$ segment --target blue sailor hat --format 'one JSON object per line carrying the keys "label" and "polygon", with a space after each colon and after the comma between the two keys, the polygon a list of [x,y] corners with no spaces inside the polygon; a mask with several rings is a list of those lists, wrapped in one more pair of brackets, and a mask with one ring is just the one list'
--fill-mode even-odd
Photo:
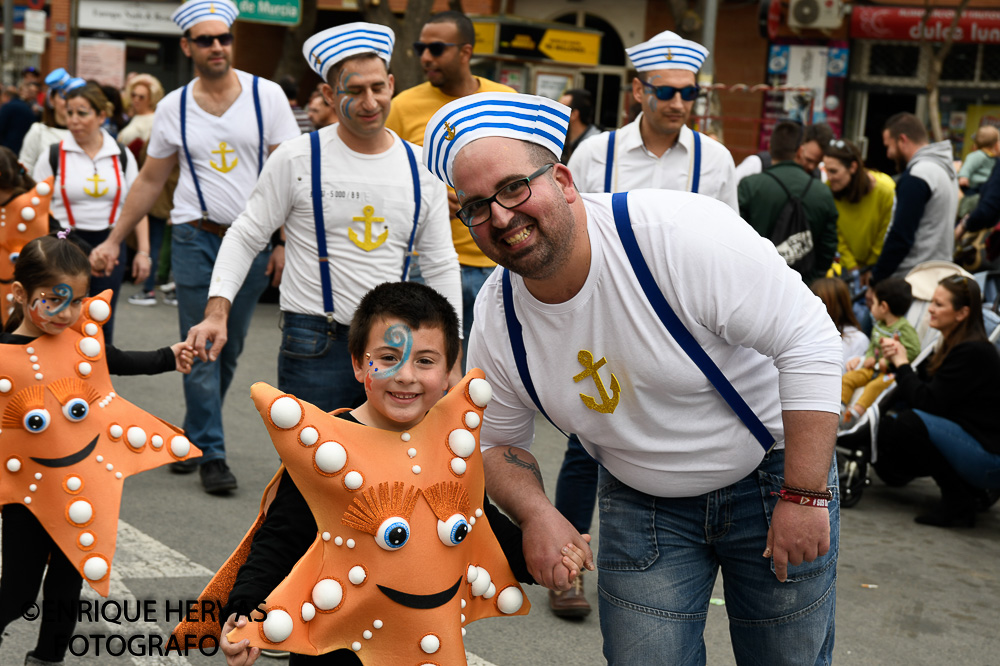
{"label": "blue sailor hat", "polygon": [[669,69],[678,69],[687,70],[697,74],[709,53],[705,47],[695,42],[683,39],[678,35],[670,31],[664,31],[648,41],[626,49],[627,54],[636,70],[640,72]]}
{"label": "blue sailor hat", "polygon": [[60,94],[64,97],[71,91],[86,85],[87,81],[78,77],[72,77],[60,89]]}
{"label": "blue sailor hat", "polygon": [[62,68],[57,68],[48,74],[44,80],[45,85],[52,91],[57,91],[62,89],[72,78],[66,69]]}
{"label": "blue sailor hat", "polygon": [[386,26],[364,22],[354,22],[325,30],[310,37],[303,45],[303,55],[312,69],[326,81],[329,69],[339,62],[351,56],[367,53],[372,53],[382,58],[388,67],[394,46],[395,38],[394,32]]}
{"label": "blue sailor hat", "polygon": [[548,149],[558,157],[562,153],[570,118],[571,108],[545,97],[514,93],[496,92],[475,94],[452,101],[437,111],[426,126],[423,147],[423,162],[435,176],[452,186],[452,167],[455,157],[464,146],[478,139],[495,136],[517,139],[538,144]]}
{"label": "blue sailor hat", "polygon": [[171,15],[171,19],[179,26],[182,31],[186,31],[196,24],[206,21],[213,20],[220,21],[231,27],[239,14],[237,6],[230,0],[189,0],[181,5]]}

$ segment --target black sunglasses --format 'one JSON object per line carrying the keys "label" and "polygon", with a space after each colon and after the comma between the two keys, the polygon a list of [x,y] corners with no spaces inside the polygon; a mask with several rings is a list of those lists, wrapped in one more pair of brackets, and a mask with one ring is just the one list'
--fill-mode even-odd
{"label": "black sunglasses", "polygon": [[698,96],[700,88],[696,85],[691,85],[678,88],[673,86],[654,86],[647,82],[642,82],[645,87],[653,91],[657,99],[664,101],[670,101],[679,92],[683,101],[694,101]]}
{"label": "black sunglasses", "polygon": [[217,35],[203,35],[189,39],[201,48],[211,48],[216,40],[219,42],[220,46],[225,47],[230,45],[233,43],[234,37],[232,33],[225,33]]}
{"label": "black sunglasses", "polygon": [[446,48],[454,46],[462,46],[465,44],[455,43],[448,43],[438,41],[430,43],[414,42],[412,46],[417,56],[420,57],[425,50],[429,50],[431,55],[434,57],[440,57]]}

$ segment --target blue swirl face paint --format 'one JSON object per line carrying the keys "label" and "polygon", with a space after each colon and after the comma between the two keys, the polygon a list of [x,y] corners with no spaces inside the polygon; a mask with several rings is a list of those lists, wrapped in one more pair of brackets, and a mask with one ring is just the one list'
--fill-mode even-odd
{"label": "blue swirl face paint", "polygon": [[[74,293],[72,288],[68,285],[64,283],[59,283],[52,288],[53,296],[63,299],[61,304],[54,308],[46,306],[43,311],[46,316],[51,317],[55,316],[67,308],[72,302],[74,298]],[[43,304],[46,304],[43,299]]]}
{"label": "blue swirl face paint", "polygon": [[380,378],[388,378],[394,376],[403,366],[409,359],[412,351],[413,337],[411,329],[404,324],[394,324],[387,329],[383,338],[386,344],[392,347],[402,347],[403,349],[401,358],[394,366],[384,371]]}
{"label": "blue swirl face paint", "polygon": [[[341,72],[340,80],[335,94],[342,95],[352,95],[347,89],[348,83],[352,77],[358,76],[358,72],[347,73]],[[339,110],[341,115],[349,119],[351,118],[350,111],[350,107],[354,98],[345,98],[340,100],[339,105]]]}

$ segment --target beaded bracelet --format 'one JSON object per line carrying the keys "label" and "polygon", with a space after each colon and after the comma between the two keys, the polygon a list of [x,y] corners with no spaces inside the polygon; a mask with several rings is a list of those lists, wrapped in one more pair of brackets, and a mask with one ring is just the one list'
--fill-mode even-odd
{"label": "beaded bracelet", "polygon": [[788,492],[787,490],[783,489],[781,491],[771,492],[772,496],[777,495],[780,500],[786,501],[805,506],[811,506],[819,508],[829,508],[829,499],[813,497],[808,497]]}
{"label": "beaded bracelet", "polygon": [[785,484],[782,485],[782,489],[793,493],[807,497],[830,500],[834,497],[830,490],[820,491],[806,489],[790,486]]}

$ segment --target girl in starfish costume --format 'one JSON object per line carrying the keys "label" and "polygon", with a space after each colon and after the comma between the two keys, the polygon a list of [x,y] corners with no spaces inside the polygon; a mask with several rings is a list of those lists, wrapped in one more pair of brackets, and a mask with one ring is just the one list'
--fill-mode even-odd
{"label": "girl in starfish costume", "polygon": [[101,326],[110,316],[109,291],[85,302],[91,267],[85,254],[62,233],[36,238],[25,245],[16,262],[12,290],[15,307],[0,337],[0,462],[0,503],[2,507],[2,574],[0,578],[0,631],[27,611],[36,598],[46,564],[43,610],[37,647],[25,657],[30,666],[61,664],[74,630],[83,577],[100,593],[106,596],[115,541],[122,483],[128,475],[199,453],[176,429],[124,401],[112,389],[108,374],[152,374],[174,370],[189,373],[193,354],[182,342],[153,352],[124,352],[104,344]]}

